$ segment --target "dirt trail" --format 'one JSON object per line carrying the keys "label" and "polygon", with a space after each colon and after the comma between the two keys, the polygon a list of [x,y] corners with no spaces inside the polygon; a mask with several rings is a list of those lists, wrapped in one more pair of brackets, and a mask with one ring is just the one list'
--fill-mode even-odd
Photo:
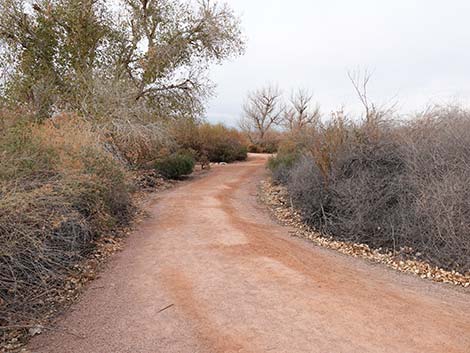
{"label": "dirt trail", "polygon": [[126,250],[115,256],[101,278],[92,283],[80,302],[59,322],[58,329],[35,338],[28,348],[31,352],[144,353],[162,352],[166,353],[273,352],[297,353],[328,352],[421,352],[470,352],[470,294],[428,282],[320,248],[288,236],[289,228],[278,225],[271,219],[265,208],[257,203],[257,185],[264,175],[265,156],[251,157],[248,162],[214,168],[208,176],[188,183],[160,195],[150,210],[152,216],[127,241]]}

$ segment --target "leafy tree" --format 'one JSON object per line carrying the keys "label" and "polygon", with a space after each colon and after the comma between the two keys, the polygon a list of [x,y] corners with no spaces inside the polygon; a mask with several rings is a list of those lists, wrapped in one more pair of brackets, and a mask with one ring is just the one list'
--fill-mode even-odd
{"label": "leafy tree", "polygon": [[3,48],[2,73],[7,66],[9,74],[2,94],[16,101],[29,103],[39,117],[48,117],[56,110],[70,109],[94,116],[110,114],[118,116],[124,112],[121,108],[131,109],[134,116],[140,116],[143,110],[153,119],[157,117],[174,118],[183,117],[194,118],[202,113],[204,100],[210,95],[212,86],[206,75],[209,64],[218,63],[231,56],[241,54],[244,47],[238,20],[227,6],[204,0],[195,5],[181,0],[123,0],[116,9],[116,2],[97,0],[39,0],[31,5],[27,0],[0,0],[0,42]]}
{"label": "leafy tree", "polygon": [[206,0],[202,1],[195,7],[181,1],[163,0],[124,0],[131,15],[129,29],[131,33],[127,37],[126,50],[121,65],[137,88],[136,100],[145,99],[159,111],[170,116],[183,114],[193,116],[202,113],[204,99],[211,94],[211,86],[205,75],[209,64],[214,62],[219,63],[233,54],[240,54],[244,50],[238,21],[231,10],[225,5],[219,5]]}

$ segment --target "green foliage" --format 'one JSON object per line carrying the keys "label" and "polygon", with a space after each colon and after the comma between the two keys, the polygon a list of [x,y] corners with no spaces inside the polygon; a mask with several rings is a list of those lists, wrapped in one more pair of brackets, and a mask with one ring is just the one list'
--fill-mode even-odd
{"label": "green foliage", "polygon": [[31,11],[27,11],[26,1],[21,0],[2,0],[0,6],[3,16],[0,17],[0,38],[6,46],[7,56],[10,60],[1,64],[10,66],[11,76],[6,93],[13,99],[30,104],[39,118],[49,117],[53,108],[71,106],[78,110],[79,104],[86,95],[90,80],[106,62],[108,48],[104,43],[110,41],[116,31],[102,3],[90,0],[83,1],[71,0],[54,1],[44,0],[35,2]]}
{"label": "green foliage", "polygon": [[193,170],[195,165],[195,161],[193,157],[188,153],[177,152],[155,163],[155,169],[165,177],[169,179],[178,179],[184,176],[191,174]]}

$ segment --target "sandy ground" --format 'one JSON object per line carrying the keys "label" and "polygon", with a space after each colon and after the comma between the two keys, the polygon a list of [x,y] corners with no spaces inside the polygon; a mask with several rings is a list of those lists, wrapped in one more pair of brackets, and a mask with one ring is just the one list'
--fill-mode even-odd
{"label": "sandy ground", "polygon": [[265,156],[251,156],[248,162],[214,168],[208,176],[189,182],[159,195],[151,206],[149,219],[128,239],[125,250],[114,257],[99,279],[93,282],[80,301],[58,323],[56,329],[35,338],[28,347],[30,352],[65,353],[110,353],[283,352],[287,353],[314,352],[401,352],[470,352],[470,294],[444,286],[431,283],[314,246],[305,241],[288,236],[289,228],[275,224],[264,207],[257,202],[257,184],[265,175]]}

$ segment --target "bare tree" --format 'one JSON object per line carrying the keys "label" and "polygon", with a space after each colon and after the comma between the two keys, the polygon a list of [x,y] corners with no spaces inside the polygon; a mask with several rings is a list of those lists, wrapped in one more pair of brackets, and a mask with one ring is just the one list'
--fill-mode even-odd
{"label": "bare tree", "polygon": [[296,92],[292,93],[290,101],[291,108],[285,110],[283,116],[283,124],[290,132],[300,131],[317,123],[321,115],[320,112],[320,108],[318,104],[312,107],[312,99],[313,97],[311,93],[304,89],[300,89]]}
{"label": "bare tree", "polygon": [[374,103],[370,101],[368,90],[368,86],[372,77],[372,73],[367,70],[362,71],[360,70],[356,70],[354,71],[348,71],[348,76],[365,110],[365,118],[367,122],[370,122],[380,120],[386,116],[392,114],[395,110],[397,104],[393,99],[386,103],[380,106],[378,106]]}
{"label": "bare tree", "polygon": [[272,128],[281,124],[283,117],[284,108],[281,101],[282,93],[280,89],[274,86],[269,86],[249,93],[246,101],[243,107],[244,114],[239,124],[241,129],[246,132],[249,138],[252,143],[259,143],[264,141],[266,135]]}
{"label": "bare tree", "polygon": [[366,70],[362,73],[359,69],[354,71],[348,71],[348,76],[362,104],[365,110],[366,118],[367,120],[372,116],[374,111],[376,110],[374,104],[369,101],[368,94],[367,90],[369,82],[372,76],[370,72]]}

